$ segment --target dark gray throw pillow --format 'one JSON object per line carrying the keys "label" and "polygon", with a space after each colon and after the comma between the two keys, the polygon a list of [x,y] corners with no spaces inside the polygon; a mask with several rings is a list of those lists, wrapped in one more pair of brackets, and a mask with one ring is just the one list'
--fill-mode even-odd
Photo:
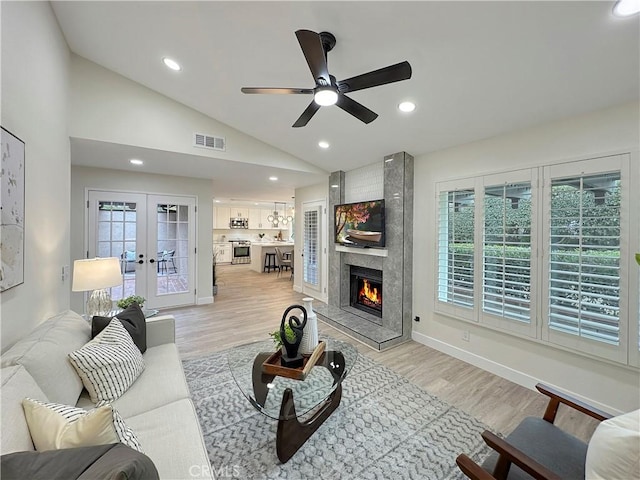
{"label": "dark gray throw pillow", "polygon": [[[115,315],[121,322],[132,338],[141,353],[145,352],[147,348],[146,337],[146,320],[141,308],[137,303],[133,303],[123,311]],[[102,331],[109,324],[113,317],[108,317],[94,316],[92,319],[92,330],[91,337],[92,339]]]}

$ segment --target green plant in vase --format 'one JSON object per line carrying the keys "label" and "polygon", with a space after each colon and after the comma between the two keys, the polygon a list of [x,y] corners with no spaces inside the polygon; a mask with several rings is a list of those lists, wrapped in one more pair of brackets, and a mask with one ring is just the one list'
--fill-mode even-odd
{"label": "green plant in vase", "polygon": [[636,253],[635,255],[635,259],[639,266],[640,264],[640,253]]}
{"label": "green plant in vase", "polygon": [[[282,348],[283,344],[280,333],[280,328],[268,334],[272,338],[277,349]],[[295,333],[289,325],[288,323],[285,323],[285,333],[286,337],[289,342],[293,342],[297,339]]]}
{"label": "green plant in vase", "polygon": [[127,297],[117,301],[117,306],[120,308],[125,309],[131,305],[131,304],[136,303],[142,308],[146,300],[144,297],[136,295],[131,295]]}

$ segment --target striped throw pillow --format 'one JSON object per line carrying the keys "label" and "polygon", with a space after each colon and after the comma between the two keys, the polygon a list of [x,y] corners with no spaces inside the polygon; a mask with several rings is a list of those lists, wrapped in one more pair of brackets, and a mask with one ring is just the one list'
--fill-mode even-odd
{"label": "striped throw pillow", "polygon": [[41,451],[116,443],[120,442],[142,453],[142,449],[138,440],[133,432],[125,423],[121,416],[111,405],[107,405],[87,411],[80,408],[54,403],[43,402],[25,397],[22,403],[31,436],[37,451]]}
{"label": "striped throw pillow", "polygon": [[98,407],[110,403],[120,397],[134,382],[144,369],[144,363],[142,355],[127,331],[118,319],[114,318],[104,330],[93,339],[78,350],[69,354],[70,361],[76,370],[89,394],[91,399]]}

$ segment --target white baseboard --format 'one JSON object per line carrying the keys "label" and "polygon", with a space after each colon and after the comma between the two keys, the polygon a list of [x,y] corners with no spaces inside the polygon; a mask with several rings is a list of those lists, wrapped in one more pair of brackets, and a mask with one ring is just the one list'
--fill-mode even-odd
{"label": "white baseboard", "polygon": [[569,391],[561,386],[557,386],[545,381],[544,379],[538,379],[520,371],[511,368],[460,348],[446,343],[418,332],[412,331],[412,339],[417,342],[475,366],[529,389],[535,390],[535,385],[540,382],[552,387],[556,388],[593,406],[616,415],[624,413],[618,409],[585,397],[577,393]]}
{"label": "white baseboard", "polygon": [[201,305],[210,304],[214,303],[214,297],[212,296],[208,297],[201,297],[197,299],[197,305]]}

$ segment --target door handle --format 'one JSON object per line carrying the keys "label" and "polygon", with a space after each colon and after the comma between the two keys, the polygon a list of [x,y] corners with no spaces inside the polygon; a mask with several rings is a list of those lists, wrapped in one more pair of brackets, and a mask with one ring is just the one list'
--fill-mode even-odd
{"label": "door handle", "polygon": [[149,260],[149,263],[153,263],[151,264],[155,263],[155,258],[154,260],[153,258]]}

